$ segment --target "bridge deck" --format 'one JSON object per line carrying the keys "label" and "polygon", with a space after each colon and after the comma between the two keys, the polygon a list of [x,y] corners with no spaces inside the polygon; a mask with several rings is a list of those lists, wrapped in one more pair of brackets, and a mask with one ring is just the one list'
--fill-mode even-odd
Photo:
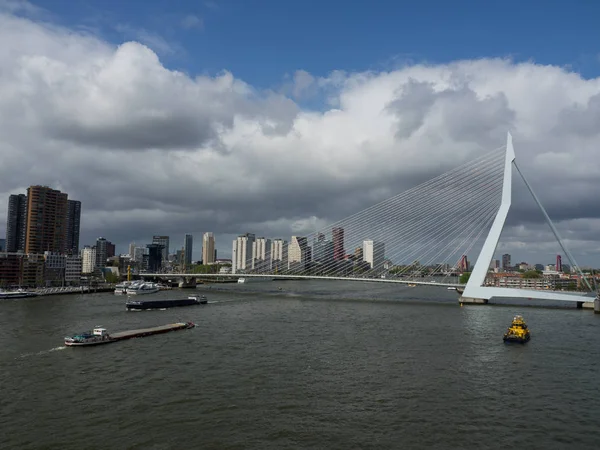
{"label": "bridge deck", "polygon": [[406,279],[380,278],[343,277],[322,276],[302,275],[275,275],[253,274],[198,274],[180,273],[154,274],[147,273],[139,275],[146,277],[175,278],[183,278],[187,277],[196,278],[254,278],[277,279],[306,279],[329,280],[349,281],[372,282],[387,283],[410,284],[445,287],[464,287],[464,284],[444,282],[428,281],[422,281]]}

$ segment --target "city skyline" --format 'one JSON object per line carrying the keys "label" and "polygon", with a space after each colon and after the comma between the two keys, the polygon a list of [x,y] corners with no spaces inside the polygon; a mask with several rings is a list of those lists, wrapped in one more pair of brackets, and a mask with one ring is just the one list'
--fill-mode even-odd
{"label": "city skyline", "polygon": [[[275,259],[286,259],[286,263],[291,263],[304,261],[335,260],[347,259],[348,249],[345,244],[345,228],[335,225],[331,230],[329,241],[324,229],[312,234],[312,242],[308,240],[309,236],[291,236],[291,241],[275,238],[256,237],[255,233],[246,233],[235,238],[231,255],[236,255],[234,266],[242,265],[242,258],[246,257],[246,262],[250,261],[250,268],[255,270],[254,259],[265,261],[272,259],[272,254],[279,255]],[[54,203],[64,206],[60,221],[64,234],[50,251],[56,253],[80,254],[73,249],[79,246],[78,240],[80,229],[79,218],[81,211],[81,202],[67,199],[68,195],[50,187],[35,185],[27,189],[27,194],[11,195],[8,200],[9,210],[7,216],[7,236],[3,241],[4,251],[12,252],[8,245],[26,248],[29,225],[29,210],[39,211],[44,204],[51,200],[50,211],[55,211]],[[193,259],[193,235],[186,232],[181,250],[176,247],[172,253],[169,248],[170,236],[164,235],[153,235],[151,243],[143,247],[138,246],[145,254],[151,247],[160,246],[161,261],[167,262],[170,256],[182,252],[185,265],[200,261],[206,264],[213,264],[216,259],[215,232],[204,232],[202,236],[201,259]],[[129,243],[126,252],[116,252],[116,245],[100,236],[93,245],[84,243],[85,250],[93,251],[94,266],[103,268],[107,257],[128,254],[137,260],[131,249],[136,250],[135,242]],[[385,258],[385,242],[376,242],[371,239],[363,239],[354,254],[360,250],[359,259],[369,263],[371,268],[381,266]],[[505,252],[491,263],[490,268],[502,269],[516,267],[522,264],[530,266],[555,266],[560,272],[562,265],[562,254],[556,253],[554,264],[543,261],[528,262],[524,260],[520,262],[511,261],[512,255]],[[473,266],[468,260],[468,255],[463,254],[454,266],[464,271]],[[42,220],[53,229],[55,220],[53,216]],[[241,246],[236,242],[247,237],[251,240]],[[408,262],[389,260],[394,264],[405,264]],[[222,254],[221,259],[234,259]],[[81,256],[89,260],[91,256],[85,256],[83,250]],[[62,246],[64,252],[56,251]],[[42,203],[37,207],[40,197]],[[241,248],[241,254],[235,254]],[[288,252],[291,247],[292,257]],[[453,264],[450,260],[443,262]],[[48,195],[50,200],[44,200]]]}
{"label": "city skyline", "polygon": [[[250,229],[262,236],[301,236],[338,221],[504,144],[507,131],[512,131],[519,164],[580,264],[600,266],[600,199],[596,194],[600,181],[600,163],[595,156],[600,140],[597,133],[600,61],[592,57],[594,70],[580,66],[591,45],[561,26],[537,35],[570,43],[570,51],[541,54],[535,45],[520,54],[514,38],[530,30],[521,18],[511,18],[511,36],[495,37],[495,51],[466,52],[455,42],[446,43],[442,56],[437,44],[424,53],[412,53],[423,41],[399,39],[420,21],[398,28],[389,17],[376,29],[360,35],[370,45],[346,47],[353,55],[329,51],[327,61],[295,47],[269,64],[241,63],[229,35],[200,50],[196,40],[200,35],[216,37],[225,29],[257,39],[249,25],[240,24],[234,11],[252,13],[239,1],[217,20],[214,10],[190,11],[184,2],[168,17],[155,10],[161,24],[149,34],[147,17],[139,17],[117,5],[110,6],[118,20],[144,23],[128,29],[147,32],[114,32],[113,24],[103,23],[93,30],[87,27],[90,11],[77,5],[66,9],[57,2],[11,2],[11,8],[0,8],[0,39],[14,43],[13,51],[0,55],[2,91],[27,94],[0,98],[0,150],[6,163],[0,167],[0,199],[24,192],[28,184],[50,185],[82,202],[80,247],[106,235],[123,254],[131,241],[141,242],[156,234],[171,236],[179,247],[186,232],[199,237],[208,230],[217,234],[217,255],[231,258],[231,240]],[[552,256],[554,239],[523,185],[515,179],[513,204],[499,249],[533,261]],[[580,5],[578,27],[595,34],[594,7]],[[465,36],[462,22],[447,20],[443,25],[449,36]],[[175,26],[190,14],[204,15],[203,27]],[[323,35],[332,10],[315,19],[315,33]],[[570,12],[551,4],[544,12],[555,21]],[[456,17],[475,14],[463,4],[451,12]],[[168,39],[148,39],[169,29],[178,31]],[[343,38],[351,43],[359,36],[344,28]],[[295,5],[299,18],[309,13],[307,5]],[[273,23],[257,16],[267,34]],[[374,45],[381,32],[393,39]],[[7,201],[1,201],[0,216],[7,217]],[[253,54],[265,52],[269,46],[252,46]],[[194,246],[193,259],[201,259],[200,245]],[[355,15],[362,7],[345,5]],[[364,2],[365,15],[375,12]],[[1,223],[0,236],[5,236],[6,224]],[[279,35],[268,35],[273,42],[279,42]],[[211,50],[217,42],[228,47]],[[388,5],[400,15],[400,6]],[[503,9],[496,17],[508,17]]]}

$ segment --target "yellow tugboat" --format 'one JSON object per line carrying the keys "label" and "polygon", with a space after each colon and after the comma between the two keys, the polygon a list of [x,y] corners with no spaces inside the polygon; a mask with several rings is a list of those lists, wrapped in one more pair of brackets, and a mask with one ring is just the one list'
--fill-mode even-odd
{"label": "yellow tugboat", "polygon": [[503,341],[506,343],[516,342],[517,343],[525,343],[530,340],[530,331],[527,326],[522,316],[516,315],[513,319],[512,323],[503,337]]}

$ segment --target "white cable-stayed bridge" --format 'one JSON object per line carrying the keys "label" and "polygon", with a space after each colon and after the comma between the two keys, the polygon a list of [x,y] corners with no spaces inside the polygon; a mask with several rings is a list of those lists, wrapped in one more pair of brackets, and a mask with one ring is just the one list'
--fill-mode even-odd
{"label": "white cable-stayed bridge", "polygon": [[[452,170],[308,235],[292,236],[289,242],[279,239],[269,240],[248,234],[239,237],[233,242],[232,274],[204,274],[181,273],[159,274],[141,274],[148,277],[173,278],[207,278],[220,277],[286,279],[320,279],[369,282],[378,282],[460,288],[464,290],[461,301],[467,303],[485,303],[493,297],[521,298],[581,302],[588,300],[584,292],[570,292],[529,289],[504,288],[486,285],[486,280],[512,200],[512,182],[513,168],[519,173],[547,221],[564,253],[585,284],[592,290],[575,259],[564,244],[552,222],[516,163],[510,133],[505,145]],[[479,253],[467,283],[461,284],[457,275],[469,271],[467,255]]]}

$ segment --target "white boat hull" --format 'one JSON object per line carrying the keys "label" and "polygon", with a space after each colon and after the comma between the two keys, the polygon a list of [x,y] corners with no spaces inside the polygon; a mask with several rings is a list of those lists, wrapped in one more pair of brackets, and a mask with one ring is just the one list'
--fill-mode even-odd
{"label": "white boat hull", "polygon": [[38,296],[38,293],[33,292],[21,291],[11,291],[7,292],[0,292],[0,300],[5,299],[12,299],[25,298]]}
{"label": "white boat hull", "polygon": [[91,346],[96,345],[107,344],[115,341],[112,339],[105,339],[103,340],[92,341],[84,342],[77,342],[65,340],[65,345],[68,346]]}
{"label": "white boat hull", "polygon": [[128,295],[141,295],[152,294],[158,292],[159,290],[157,287],[156,289],[130,290],[128,289],[126,293]]}

